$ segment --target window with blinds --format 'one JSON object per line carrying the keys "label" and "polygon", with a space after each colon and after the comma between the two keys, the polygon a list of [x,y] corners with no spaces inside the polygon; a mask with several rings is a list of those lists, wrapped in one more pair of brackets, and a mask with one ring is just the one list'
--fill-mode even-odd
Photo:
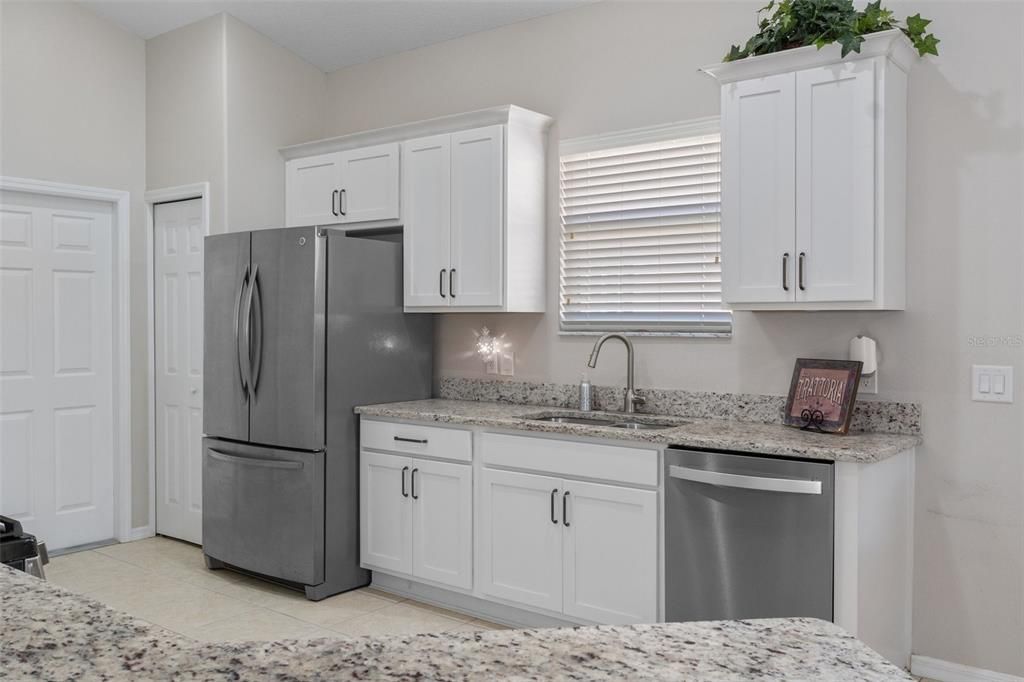
{"label": "window with blinds", "polygon": [[561,242],[561,329],[565,332],[596,332],[615,331],[680,334],[721,335],[731,334],[732,318],[721,299],[720,238],[720,137],[716,120],[565,142],[561,145],[560,176],[562,237]]}

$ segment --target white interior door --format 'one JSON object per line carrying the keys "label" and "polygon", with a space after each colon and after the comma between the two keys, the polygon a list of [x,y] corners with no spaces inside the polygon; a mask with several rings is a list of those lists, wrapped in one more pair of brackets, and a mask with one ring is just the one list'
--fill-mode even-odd
{"label": "white interior door", "polygon": [[198,544],[202,543],[202,481],[203,247],[202,198],[154,205],[154,316],[156,507],[156,532]]}
{"label": "white interior door", "polygon": [[26,530],[46,542],[51,550],[114,538],[113,309],[112,204],[12,192],[0,194],[0,513],[20,520]]}

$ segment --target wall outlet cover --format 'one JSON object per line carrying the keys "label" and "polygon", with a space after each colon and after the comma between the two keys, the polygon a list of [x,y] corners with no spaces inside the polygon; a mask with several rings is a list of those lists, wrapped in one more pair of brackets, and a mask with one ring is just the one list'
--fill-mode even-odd
{"label": "wall outlet cover", "polygon": [[511,351],[501,351],[498,355],[499,374],[506,376],[514,376],[514,366],[515,354]]}
{"label": "wall outlet cover", "polygon": [[877,371],[869,376],[862,376],[860,382],[858,390],[859,394],[878,394],[878,375]]}
{"label": "wall outlet cover", "polygon": [[497,353],[493,353],[484,360],[486,374],[499,374],[499,361]]}

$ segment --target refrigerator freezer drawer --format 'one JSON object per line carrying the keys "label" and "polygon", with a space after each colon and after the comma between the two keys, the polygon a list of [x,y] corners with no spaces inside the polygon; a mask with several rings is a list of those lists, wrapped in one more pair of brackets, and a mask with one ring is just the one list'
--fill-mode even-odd
{"label": "refrigerator freezer drawer", "polygon": [[322,583],[324,576],[324,452],[301,452],[254,446],[207,438],[204,442],[203,465],[203,549],[205,554],[223,562],[246,570],[284,580],[310,585]]}

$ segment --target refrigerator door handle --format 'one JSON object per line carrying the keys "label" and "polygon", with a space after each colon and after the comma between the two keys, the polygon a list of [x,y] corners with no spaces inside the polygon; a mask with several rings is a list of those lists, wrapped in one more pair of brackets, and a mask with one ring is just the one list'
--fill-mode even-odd
{"label": "refrigerator door handle", "polygon": [[253,318],[254,344],[252,355],[252,369],[250,375],[250,385],[254,396],[258,388],[259,377],[262,365],[263,325],[263,317],[261,291],[258,275],[258,265],[253,271],[253,278],[250,288],[252,293],[254,320]]}
{"label": "refrigerator door handle", "polygon": [[242,313],[244,336],[245,334],[245,349],[246,353],[245,362],[249,387],[250,397],[255,398],[255,392],[252,379],[253,365],[252,361],[253,355],[253,337],[254,331],[253,327],[252,312],[253,300],[255,292],[255,284],[258,273],[258,265],[253,267],[252,273],[249,282]]}
{"label": "refrigerator door handle", "polygon": [[[240,382],[243,393],[243,402],[248,401],[248,376],[247,371],[249,364],[247,360],[243,362],[243,352],[242,337],[244,333],[242,330],[242,318],[239,316],[242,309],[242,303],[249,275],[248,265],[240,281],[234,311],[234,332],[236,351],[238,370]],[[246,340],[246,349],[248,346],[248,340]]]}
{"label": "refrigerator door handle", "polygon": [[210,457],[223,462],[234,464],[266,468],[298,470],[303,468],[303,462],[287,460],[277,460],[246,457],[228,454],[212,448],[209,448]]}

